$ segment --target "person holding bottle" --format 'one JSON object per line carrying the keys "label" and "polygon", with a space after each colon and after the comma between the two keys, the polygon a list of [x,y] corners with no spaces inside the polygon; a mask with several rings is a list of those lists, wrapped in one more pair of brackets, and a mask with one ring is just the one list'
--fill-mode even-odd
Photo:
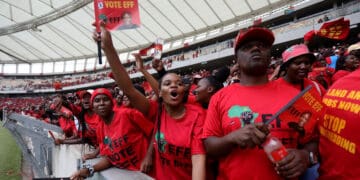
{"label": "person holding bottle", "polygon": [[[304,149],[298,149],[298,140],[291,136],[297,132],[287,126],[288,120],[276,118],[270,125],[270,135],[267,134],[269,130],[265,123],[269,119],[295,96],[300,92],[297,89],[274,81],[268,82],[267,69],[270,62],[270,50],[274,40],[274,35],[270,30],[263,28],[255,27],[244,30],[241,30],[235,40],[235,57],[239,66],[240,82],[226,87],[222,89],[211,98],[203,131],[204,143],[206,149],[209,156],[218,157],[219,161],[219,174],[218,179],[261,179],[274,180],[286,178],[296,178],[302,174],[310,164],[309,157],[310,152],[306,150],[307,146],[307,141],[303,145]],[[271,162],[268,158],[262,146],[266,139],[271,137],[278,138],[285,147],[278,161]]]}

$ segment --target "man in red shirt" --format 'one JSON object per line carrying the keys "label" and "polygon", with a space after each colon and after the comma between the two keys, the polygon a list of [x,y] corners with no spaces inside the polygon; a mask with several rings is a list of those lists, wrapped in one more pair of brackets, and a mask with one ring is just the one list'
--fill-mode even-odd
{"label": "man in red shirt", "polygon": [[[360,79],[360,69],[359,69],[337,81],[332,85],[323,99],[323,101],[326,106],[326,111],[324,117],[319,121],[320,143],[319,147],[321,159],[320,170],[319,168],[320,179],[326,180],[329,179],[360,179],[360,157],[359,153],[360,137],[359,130],[360,132],[360,115],[359,111],[360,103],[360,87],[359,83]],[[360,48],[357,52],[360,53]]]}
{"label": "man in red shirt", "polygon": [[306,169],[309,164],[309,152],[304,149],[297,149],[298,141],[294,136],[297,132],[287,126],[288,120],[278,118],[271,123],[271,135],[280,139],[287,149],[289,154],[274,166],[268,158],[263,150],[260,146],[264,141],[267,135],[265,131],[259,130],[264,128],[263,122],[266,122],[274,114],[300,92],[297,89],[274,81],[269,82],[267,76],[267,69],[270,62],[270,50],[274,40],[274,35],[270,30],[263,28],[251,28],[244,31],[240,31],[235,41],[235,57],[239,66],[240,78],[240,82],[222,89],[213,96],[210,102],[203,131],[205,145],[208,155],[219,158],[219,174],[218,179],[272,179],[295,178],[302,174]]}

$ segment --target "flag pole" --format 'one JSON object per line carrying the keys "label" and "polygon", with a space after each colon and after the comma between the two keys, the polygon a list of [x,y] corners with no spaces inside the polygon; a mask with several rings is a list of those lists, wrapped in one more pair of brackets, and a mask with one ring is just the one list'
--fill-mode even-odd
{"label": "flag pole", "polygon": [[307,86],[303,91],[302,91],[297,95],[289,102],[277,112],[268,120],[264,123],[267,125],[269,124],[274,120],[282,113],[285,111],[291,106],[300,98],[307,92],[312,88],[312,85]]}
{"label": "flag pole", "polygon": [[[101,40],[100,40],[98,41],[97,42],[98,56],[99,65],[100,64],[102,64],[102,59],[101,44]],[[101,36],[101,32],[98,32],[98,35]]]}

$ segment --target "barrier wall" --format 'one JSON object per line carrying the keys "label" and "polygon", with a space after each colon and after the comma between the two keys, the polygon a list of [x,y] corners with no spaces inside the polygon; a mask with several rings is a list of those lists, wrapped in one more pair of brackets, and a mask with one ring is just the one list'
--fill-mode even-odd
{"label": "barrier wall", "polygon": [[[62,136],[62,130],[57,126],[45,123],[31,117],[15,113],[3,117],[4,121],[3,126],[11,132],[22,151],[23,157],[28,163],[32,165],[32,169],[35,179],[64,178],[68,177],[82,166],[81,158],[84,153],[91,152],[93,149],[87,145],[83,144],[69,145],[63,145],[55,146],[53,140],[48,132],[52,131],[55,136]],[[140,172],[129,171],[116,168],[111,168],[95,174],[93,177],[87,179],[106,180],[118,179],[131,180],[148,180],[153,179],[148,176]],[[84,162],[84,164],[95,164],[99,159],[94,159]]]}

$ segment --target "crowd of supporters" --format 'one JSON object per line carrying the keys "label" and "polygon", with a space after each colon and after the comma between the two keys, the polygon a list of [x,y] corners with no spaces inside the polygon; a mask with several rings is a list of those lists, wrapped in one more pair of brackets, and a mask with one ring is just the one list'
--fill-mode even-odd
{"label": "crowd of supporters", "polygon": [[108,71],[104,72],[103,70],[103,72],[99,72],[95,73],[70,76],[64,76],[60,78],[58,77],[54,78],[40,79],[25,79],[19,78],[21,79],[13,78],[4,78],[2,79],[2,83],[0,89],[0,91],[11,91],[16,90],[14,91],[28,90],[49,89],[54,88],[54,84],[60,82],[62,87],[78,85],[93,82],[109,79],[108,75]]}
{"label": "crowd of supporters", "polygon": [[[325,48],[314,49],[313,53],[315,54],[316,60],[312,66],[308,78],[319,83],[326,88],[330,87],[339,77],[337,77],[345,72],[350,67],[346,67],[345,60],[348,55],[346,52],[349,45],[347,44],[339,44],[331,47]],[[15,98],[8,98],[0,97],[0,109],[5,107],[9,110],[12,110],[19,113],[27,114],[27,115],[31,114],[35,111],[43,109],[47,99],[52,99],[48,97],[41,96],[39,97]],[[108,72],[101,72],[103,73],[92,75],[76,77],[77,81],[73,83],[73,78],[69,77],[62,80],[64,86],[80,84],[99,81],[107,79],[110,79]],[[268,71],[270,79],[276,70],[277,73],[283,61],[281,57],[273,57],[272,56]],[[185,77],[191,77],[191,79],[206,77],[210,74],[210,71],[204,69],[197,72],[193,72],[190,74],[181,74]],[[229,76],[224,83],[225,86],[238,81],[237,72],[235,72]],[[38,84],[31,87],[35,89],[43,87],[44,88],[52,88],[54,83],[44,83],[43,86]],[[147,90],[147,94],[151,93],[148,83],[145,81],[139,83]],[[78,93],[71,93],[71,99],[79,101]],[[152,69],[151,62],[144,66],[146,70]],[[168,59],[163,60],[165,69],[166,69]],[[139,72],[135,65],[132,68],[134,72]],[[274,80],[275,76],[271,78]],[[19,87],[25,85],[18,85]],[[221,47],[220,45],[215,47]],[[234,60],[232,64],[235,64]]]}
{"label": "crowd of supporters", "polygon": [[[127,68],[122,65],[111,39],[111,33],[105,29],[105,23],[101,23],[101,36],[96,31],[93,35],[94,41],[99,41],[112,71],[104,72],[90,76],[79,76],[75,78],[61,79],[63,86],[99,81],[109,78],[114,79],[115,84],[110,88],[87,89],[69,93],[23,98],[0,98],[0,108],[10,113],[15,112],[61,127],[64,133],[54,139],[55,145],[85,143],[94,147],[94,151],[83,155],[82,160],[98,158],[97,164],[88,164],[73,173],[70,179],[79,179],[90,177],[95,173],[113,167],[133,171],[140,171],[156,179],[275,179],[360,179],[359,135],[360,91],[359,81],[360,77],[360,37],[357,31],[358,43],[348,44],[340,41],[332,46],[308,50],[309,41],[299,44],[288,44],[288,48],[281,53],[281,57],[271,57],[270,53],[275,39],[273,32],[267,28],[253,27],[240,31],[235,39],[196,49],[144,63],[139,54],[133,53],[135,62]],[[226,66],[213,69],[205,69],[187,74],[167,73],[173,62],[194,59],[201,56],[221,51],[230,48],[234,49],[234,61]],[[300,93],[304,93],[307,87],[311,87],[304,101],[311,105],[305,109],[299,109],[295,106],[291,106],[287,109],[292,116],[282,116],[277,113]],[[274,137],[281,142],[280,148],[269,153],[265,152],[264,144]],[[26,82],[26,88],[50,88],[58,79],[37,84],[33,82]],[[134,73],[140,73],[146,78],[144,82],[133,83],[129,75]],[[147,71],[154,68],[158,76],[158,80]],[[14,86],[23,88],[21,83]],[[293,119],[285,117],[297,117]]]}
{"label": "crowd of supporters", "polygon": [[[54,83],[61,82],[62,87],[84,84],[91,82],[108,79],[107,75],[110,71],[96,73],[80,75],[71,77],[54,78],[44,79],[34,79],[36,80],[28,79],[11,79],[3,78],[1,84],[0,91],[25,90],[45,89],[54,88]],[[346,3],[342,6],[330,11],[302,18],[290,23],[284,24],[278,27],[272,27],[274,33],[279,34],[290,31],[317,23],[321,23],[326,22],[330,20],[335,19],[340,16],[353,13],[360,11],[360,7],[357,5],[358,1],[353,1],[355,2]],[[165,68],[167,69],[171,68],[173,62],[194,59],[200,56],[218,52],[228,48],[232,48],[234,43],[232,39],[223,42],[219,42],[214,45],[204,47],[200,47],[194,50],[189,50],[189,51],[174,55],[171,55],[162,59],[165,64]],[[129,64],[130,64],[127,68],[127,72],[130,74],[137,73],[137,69],[136,69],[134,64],[129,62],[133,60],[128,60]],[[145,63],[145,68],[148,70],[152,68],[150,63]],[[333,48],[328,50],[333,51],[340,48]],[[323,55],[323,53],[319,53]]]}
{"label": "crowd of supporters", "polygon": [[[72,93],[51,95],[34,98],[0,98],[0,107],[10,112],[16,112],[31,116],[42,121],[60,126],[64,130],[64,135],[55,139],[55,144],[65,144],[86,143],[97,148],[92,153],[83,155],[84,160],[99,157],[99,162],[94,165],[88,165],[71,175],[72,179],[92,176],[96,172],[112,167],[143,172],[157,179],[235,179],[242,177],[249,179],[276,179],[287,178],[316,179],[360,177],[355,167],[338,171],[341,164],[332,156],[341,156],[342,163],[348,163],[352,160],[358,161],[356,144],[360,143],[359,138],[353,136],[356,130],[350,128],[346,123],[354,125],[359,112],[351,108],[360,104],[357,94],[360,89],[356,82],[359,78],[360,44],[338,44],[332,47],[316,49],[311,53],[305,44],[292,45],[282,53],[281,58],[270,57],[270,49],[274,40],[273,33],[269,29],[255,27],[239,33],[233,44],[228,46],[234,46],[235,58],[233,64],[215,69],[198,71],[190,74],[181,75],[166,72],[166,61],[152,60],[151,65],[157,72],[160,79],[155,79],[148,71],[150,64],[144,64],[139,54],[133,54],[135,59],[134,69],[145,77],[146,81],[133,85],[128,70],[120,63],[119,58],[112,44],[110,33],[102,28],[103,36],[94,35],[94,39],[101,41],[112,71],[111,77],[117,83],[111,88],[100,88],[93,90],[83,90]],[[264,124],[268,119],[308,85],[312,85],[319,99],[323,98],[325,112],[316,120],[314,112],[307,112],[306,118],[302,123],[289,119],[276,119],[270,123],[271,127]],[[278,137],[285,147],[286,154],[278,160],[269,160],[261,146],[270,137]],[[350,98],[352,104],[347,108],[333,105],[337,101],[351,103],[345,98]],[[337,144],[339,137],[355,145]],[[337,118],[342,129],[336,129],[334,124]],[[194,50],[195,56],[203,52]],[[342,95],[343,91],[349,92],[348,96]],[[319,174],[315,173],[320,164]]]}

